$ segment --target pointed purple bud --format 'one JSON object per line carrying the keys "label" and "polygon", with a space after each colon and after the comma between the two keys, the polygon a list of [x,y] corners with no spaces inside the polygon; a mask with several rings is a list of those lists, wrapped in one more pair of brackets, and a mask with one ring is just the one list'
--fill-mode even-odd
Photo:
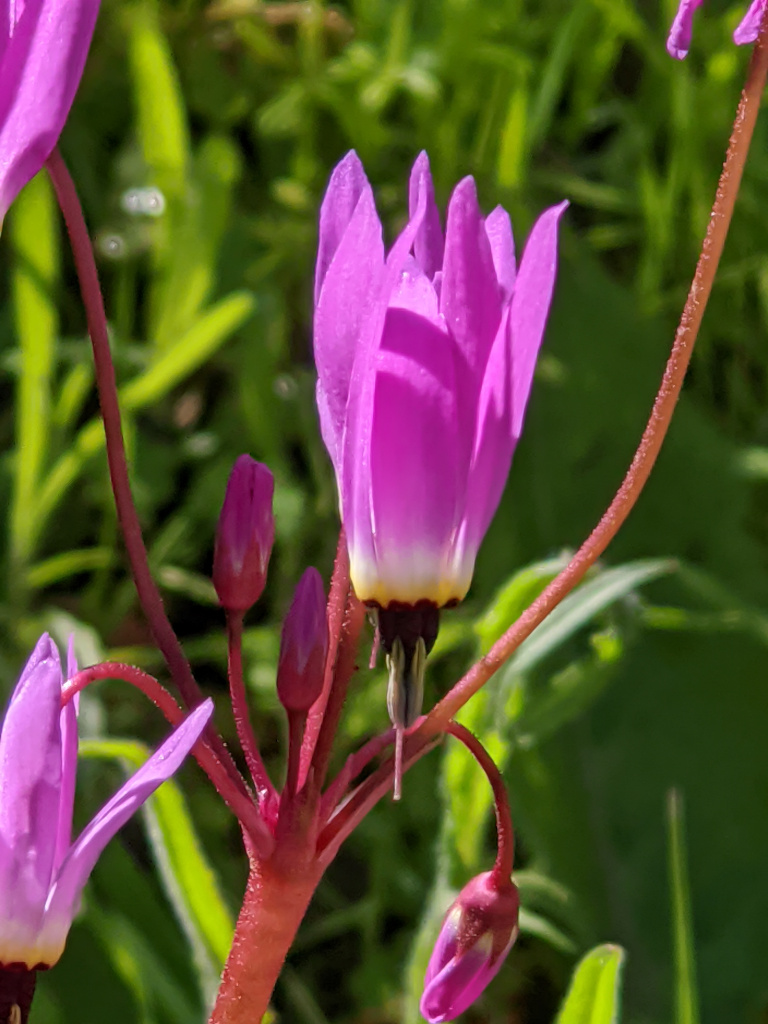
{"label": "pointed purple bud", "polygon": [[265,587],[268,564],[274,539],[274,520],[272,508],[274,485],[273,476],[267,467],[244,454],[236,460],[229,478],[217,529],[212,578],[221,605],[229,612],[245,612],[259,599]]}
{"label": "pointed purple bud", "polygon": [[491,871],[474,878],[466,885],[448,911],[428,965],[420,1007],[422,1015],[431,1024],[453,1021],[476,1000],[499,970],[518,935],[519,893],[512,881],[500,882]]}
{"label": "pointed purple bud", "polygon": [[277,692],[282,705],[290,712],[307,712],[320,695],[322,690],[325,666],[329,643],[326,613],[326,599],[321,576],[317,570],[311,567],[304,572],[297,586],[291,606],[283,623],[277,678]]}

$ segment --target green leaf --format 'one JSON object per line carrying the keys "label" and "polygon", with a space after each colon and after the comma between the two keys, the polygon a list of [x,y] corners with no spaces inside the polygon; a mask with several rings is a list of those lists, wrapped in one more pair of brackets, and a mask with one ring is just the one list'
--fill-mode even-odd
{"label": "green leaf", "polygon": [[120,389],[121,407],[128,411],[134,411],[158,400],[210,358],[230,335],[236,330],[254,313],[255,299],[252,293],[241,291],[232,293],[202,314],[191,328],[184,334],[144,372]]}
{"label": "green leaf", "polygon": [[[234,923],[221,894],[218,883],[201,847],[179,787],[170,779],[152,796],[145,806],[149,837],[165,889],[192,948],[205,999],[212,994],[231,945]],[[135,741],[117,740],[82,741],[80,751],[83,756],[118,759],[134,770],[143,764],[150,752],[146,746]]]}
{"label": "green leaf", "polygon": [[59,275],[59,244],[57,224],[57,209],[47,177],[41,173],[22,191],[13,206],[10,221],[10,234],[15,253],[12,281],[13,304],[21,359],[16,404],[16,461],[11,517],[11,547],[14,560],[24,563],[33,553],[36,540],[37,496],[50,444],[51,392],[59,324],[55,296]]}
{"label": "green leaf", "polygon": [[156,9],[149,4],[136,4],[128,7],[125,23],[128,29],[128,50],[133,80],[138,124],[138,134],[145,160],[167,200],[183,192],[190,152],[189,134],[183,98],[169,47],[160,27]]}
{"label": "green leaf", "polygon": [[675,571],[678,563],[669,559],[650,559],[633,562],[601,572],[563,600],[517,650],[504,671],[505,678],[528,671],[601,612],[617,601],[631,594],[637,587]]}
{"label": "green leaf", "polygon": [[[166,351],[146,370],[120,389],[120,405],[124,413],[134,412],[163,397],[174,387],[196,370],[252,315],[255,307],[255,298],[249,292],[235,292],[208,309],[184,335],[180,337],[174,346]],[[78,477],[85,462],[104,446],[103,426],[100,419],[93,419],[80,430],[71,448],[61,456],[52,468],[37,498],[38,514],[35,528],[40,529]]]}
{"label": "green leaf", "polygon": [[554,577],[566,566],[569,560],[568,556],[563,556],[535,563],[520,570],[498,591],[489,607],[475,625],[475,630],[480,639],[481,653],[486,654],[494,644]]}
{"label": "green leaf", "polygon": [[682,795],[673,788],[667,795],[668,852],[672,909],[672,925],[674,956],[675,1000],[675,1024],[698,1024],[700,1018],[698,1009],[692,915],[685,840],[684,811]]}
{"label": "green leaf", "polygon": [[618,1024],[620,1003],[620,978],[625,956],[623,948],[606,944],[597,947],[588,953],[577,966],[564,1002],[555,1024]]}

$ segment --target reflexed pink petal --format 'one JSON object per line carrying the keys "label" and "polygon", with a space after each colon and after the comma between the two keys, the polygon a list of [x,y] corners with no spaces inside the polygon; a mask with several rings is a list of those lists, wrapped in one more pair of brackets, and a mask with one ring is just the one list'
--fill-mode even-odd
{"label": "reflexed pink petal", "polygon": [[[314,352],[318,375],[324,394],[324,406],[320,411],[322,432],[337,472],[341,470],[341,448],[350,378],[364,325],[371,317],[379,297],[384,270],[384,252],[381,226],[370,187],[365,178],[360,182],[353,162],[335,192],[335,202],[327,214],[326,247],[330,248],[332,238],[336,243],[328,263],[316,304],[314,320]],[[356,194],[358,199],[348,215],[348,205]],[[340,236],[336,236],[347,216],[346,228]]]}
{"label": "reflexed pink petal", "polygon": [[468,377],[473,378],[478,390],[482,378],[489,353],[497,332],[501,316],[501,299],[489,240],[478,204],[473,178],[465,178],[455,188],[448,207],[445,251],[441,295],[441,311],[465,361]]}
{"label": "reflexed pink petal", "polygon": [[[61,710],[60,719],[62,742],[62,769],[58,824],[53,869],[54,874],[58,870],[71,844],[78,748],[78,728],[77,724],[78,694]],[[67,659],[67,680],[77,674],[78,668],[74,652],[74,637],[70,636],[68,644]]]}
{"label": "reflexed pink petal", "polygon": [[342,497],[342,513],[348,540],[357,529],[359,545],[366,543],[365,534],[370,534],[371,511],[370,454],[374,396],[377,360],[389,302],[399,283],[426,209],[426,195],[422,188],[416,210],[390,250],[375,301],[356,343],[344,428],[341,475],[336,471]]}
{"label": "reflexed pink petal", "polygon": [[324,196],[319,215],[319,226],[318,249],[316,264],[314,302],[317,304],[326,272],[356,209],[359,200],[364,191],[370,193],[370,186],[362,164],[354,149],[337,164],[332,173]]}
{"label": "reflexed pink petal", "polygon": [[213,703],[209,698],[194,710],[146,762],[105,805],[84,830],[67,855],[52,888],[46,909],[46,916],[55,920],[72,916],[81,892],[99,856],[108,842],[150,795],[177,770],[201,734],[213,711]]}
{"label": "reflexed pink petal", "polygon": [[435,201],[433,184],[427,152],[422,151],[415,160],[411,173],[409,184],[409,216],[413,216],[417,207],[420,187],[424,190],[426,202],[425,216],[415,238],[413,250],[417,263],[431,281],[434,277],[435,273],[441,269],[443,260],[444,242],[439,212]]}
{"label": "reflexed pink petal", "polygon": [[[376,377],[371,457],[372,528],[378,565],[388,567],[381,571],[398,582],[400,594],[414,593],[443,577],[452,549],[464,484],[456,464],[457,431],[453,350],[449,336],[432,323],[405,310],[389,309]],[[392,580],[381,579],[385,587]],[[428,589],[421,597],[431,596]]]}
{"label": "reflexed pink petal", "polygon": [[505,302],[512,296],[516,274],[515,249],[511,222],[508,212],[498,205],[488,216],[485,221],[485,229],[490,243],[493,260],[497,278],[502,290]]}
{"label": "reflexed pink petal", "polygon": [[556,272],[558,222],[568,205],[567,201],[546,210],[536,222],[528,238],[519,269],[511,306],[512,358],[513,393],[512,398],[512,436],[516,441],[520,436],[536,363],[550,307]]}
{"label": "reflexed pink petal", "polygon": [[27,0],[3,54],[0,68],[0,221],[22,187],[40,170],[56,143],[66,120],[81,78],[99,9],[99,0]]}
{"label": "reflexed pink petal", "polygon": [[687,55],[691,41],[693,17],[696,10],[700,7],[703,0],[681,0],[667,39],[667,52],[676,59],[682,59]]}
{"label": "reflexed pink petal", "polygon": [[515,444],[511,428],[512,412],[511,310],[506,308],[488,363],[480,394],[475,442],[468,484],[464,542],[474,558],[496,510],[505,486],[510,467]]}
{"label": "reflexed pink petal", "polygon": [[45,633],[38,643],[14,691],[0,732],[0,778],[2,782],[2,797],[0,801],[0,843],[7,856],[0,858],[0,902],[5,903],[7,917],[14,918],[16,910],[26,907],[43,907],[52,874],[58,821],[62,762],[60,719],[60,703],[62,676],[58,652],[50,637]]}
{"label": "reflexed pink petal", "polygon": [[762,17],[766,4],[766,0],[753,0],[745,16],[734,32],[733,37],[735,44],[742,45],[752,43],[756,41],[759,31]]}

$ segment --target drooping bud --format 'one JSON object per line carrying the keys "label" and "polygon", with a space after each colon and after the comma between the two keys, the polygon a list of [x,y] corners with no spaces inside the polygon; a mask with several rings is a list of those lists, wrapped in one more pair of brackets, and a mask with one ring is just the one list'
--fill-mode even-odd
{"label": "drooping bud", "polygon": [[322,579],[318,571],[311,567],[306,569],[297,586],[292,603],[283,624],[277,676],[277,689],[279,700],[289,712],[307,712],[321,694],[329,642],[326,615],[326,599]]}
{"label": "drooping bud", "polygon": [[498,879],[494,872],[486,872],[475,877],[466,885],[448,911],[428,965],[420,1007],[422,1015],[431,1024],[443,1024],[457,1018],[476,1000],[499,970],[518,935],[519,893],[513,882]]}
{"label": "drooping bud", "polygon": [[244,454],[236,460],[229,478],[217,529],[212,578],[220,603],[227,611],[246,612],[258,599],[264,590],[268,564],[274,539],[274,521],[272,507],[274,480],[269,468]]}

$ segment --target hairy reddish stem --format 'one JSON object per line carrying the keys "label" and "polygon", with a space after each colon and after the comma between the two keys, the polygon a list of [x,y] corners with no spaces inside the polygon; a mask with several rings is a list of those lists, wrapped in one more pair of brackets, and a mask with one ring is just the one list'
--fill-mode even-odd
{"label": "hairy reddish stem", "polygon": [[746,81],[738,106],[704,241],[671,351],[649,419],[624,480],[600,521],[566,567],[545,589],[482,659],[478,661],[425,718],[420,731],[425,738],[443,731],[447,723],[508,659],[515,650],[578,583],[605,550],[627,518],[649,477],[673,416],[713,284],[728,232],[768,73],[768,14],[764,13],[760,33],[752,54]]}
{"label": "hairy reddish stem", "polygon": [[[256,805],[235,786],[206,738],[202,736],[191,750],[193,755],[227,805],[237,817],[262,856],[269,856],[274,846],[274,841],[262,818]],[[152,676],[137,667],[115,662],[105,662],[83,669],[65,683],[62,689],[62,707],[74,696],[95,681],[106,679],[122,680],[138,688],[161,712],[169,723],[175,727],[186,717],[185,711],[181,709],[171,694]]]}
{"label": "hairy reddish stem", "polygon": [[[198,705],[204,698],[164,608],[161,595],[152,577],[138,516],[132,496],[122,429],[116,382],[110,348],[106,315],[90,237],[74,183],[58,150],[54,148],[46,164],[66,225],[80,285],[92,346],[98,394],[105,434],[108,465],[117,514],[138,596],[154,637],[184,702],[190,709]],[[206,736],[225,769],[243,794],[247,793],[245,785],[221,738],[210,725],[206,729]]]}
{"label": "hairy reddish stem", "polygon": [[493,790],[497,830],[497,855],[492,873],[497,882],[507,884],[511,878],[514,862],[514,830],[508,796],[500,771],[493,760],[477,737],[461,724],[451,720],[447,726],[447,731],[465,745],[484,771]]}
{"label": "hairy reddish stem", "polygon": [[341,630],[333,673],[332,684],[312,759],[311,768],[313,775],[312,783],[318,791],[322,788],[325,778],[336,733],[349,684],[356,669],[360,634],[365,618],[365,609],[350,588],[346,610]]}
{"label": "hairy reddish stem", "polygon": [[[486,683],[542,621],[579,582],[603,552],[624,523],[648,479],[669,426],[680,393],[713,283],[731,220],[768,75],[768,11],[766,7],[740,99],[699,260],[651,414],[629,468],[620,487],[600,521],[564,569],[493,646],[421,721],[405,740],[404,763],[409,766],[426,753],[426,744],[442,733],[462,706]],[[389,760],[357,787],[338,814],[332,817],[320,836],[319,845],[331,857],[348,834],[392,786],[393,762]]]}
{"label": "hairy reddish stem", "polygon": [[296,864],[293,859],[276,855],[266,862],[253,860],[231,950],[225,966],[219,992],[208,1024],[256,1024],[262,1020],[268,1008],[271,995],[289,949],[322,873],[318,865],[311,860]]}
{"label": "hairy reddish stem", "polygon": [[242,663],[242,646],[243,616],[241,612],[227,612],[228,663],[228,674],[233,713],[240,743],[262,806],[274,799],[276,793],[260,754],[256,737],[250,719]]}
{"label": "hairy reddish stem", "polygon": [[342,526],[338,541],[328,601],[327,613],[329,644],[322,692],[309,711],[303,737],[301,752],[299,778],[299,789],[305,783],[322,725],[332,686],[337,653],[350,586],[349,561],[345,534]]}

